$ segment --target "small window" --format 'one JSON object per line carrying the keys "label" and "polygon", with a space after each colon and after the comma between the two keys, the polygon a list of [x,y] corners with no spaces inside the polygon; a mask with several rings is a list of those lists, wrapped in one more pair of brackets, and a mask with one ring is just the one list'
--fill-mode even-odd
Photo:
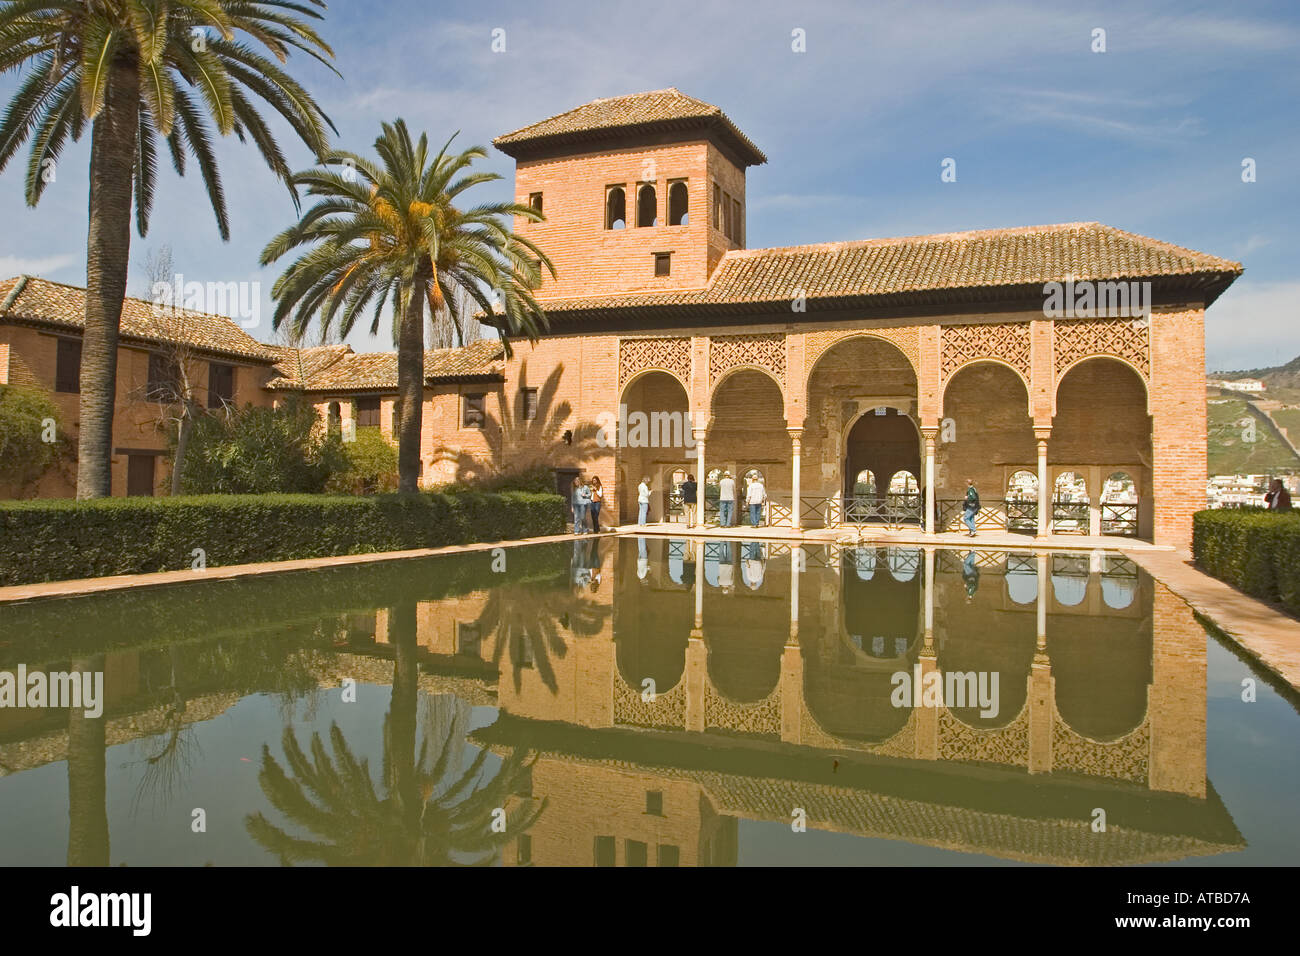
{"label": "small window", "polygon": [[646,813],[652,815],[659,816],[663,816],[663,791],[646,791]]}
{"label": "small window", "polygon": [[723,226],[722,220],[723,198],[721,187],[716,183],[713,186],[713,205],[712,224],[714,229],[721,231]]}
{"label": "small window", "polygon": [[543,209],[543,194],[540,192],[535,192],[530,194],[528,203],[531,208],[540,214]]}
{"label": "small window", "polygon": [[209,385],[208,408],[218,408],[234,402],[234,384],[235,370],[233,366],[215,363],[210,363],[209,370]]}
{"label": "small window", "polygon": [[153,496],[155,487],[155,455],[129,454],[127,458],[127,496]]}
{"label": "small window", "polygon": [[149,358],[146,395],[149,400],[166,401],[179,398],[180,373],[176,363],[165,356],[157,353],[150,353]]}
{"label": "small window", "polygon": [[630,839],[625,841],[625,866],[630,867],[646,867],[648,863],[648,848],[645,842]]}
{"label": "small window", "polygon": [[671,263],[670,265],[671,253],[654,253],[654,273],[656,277],[665,277],[670,275]]}
{"label": "small window", "polygon": [[616,865],[616,845],[614,836],[595,836],[594,841],[594,861],[596,867],[611,867]]}
{"label": "small window", "polygon": [[376,427],[380,426],[381,403],[379,398],[358,398],[356,402],[356,427]]}
{"label": "small window", "polygon": [[734,240],[734,230],[733,207],[730,196],[724,193],[723,200],[724,235],[730,240]]}
{"label": "small window", "polygon": [[523,834],[518,837],[517,844],[517,854],[516,861],[518,865],[524,866],[531,865],[532,861],[532,849],[531,836],[528,834]]}
{"label": "small window", "polygon": [[741,202],[737,199],[732,199],[733,209],[732,215],[733,223],[733,231],[732,239],[738,244],[743,245],[743,216]]}
{"label": "small window", "polygon": [[625,190],[620,186],[607,187],[606,204],[605,229],[610,230],[623,229],[626,225],[626,199]]}
{"label": "small window", "polygon": [[401,412],[401,403],[399,398],[393,400],[391,405],[390,424],[390,428],[392,436],[397,436],[400,430]]}
{"label": "small window", "polygon": [[457,635],[456,654],[477,657],[481,657],[481,636],[478,624],[471,622],[457,622]]}
{"label": "small window", "polygon": [[55,388],[56,392],[80,393],[81,344],[80,340],[59,338],[57,342],[57,352]]}
{"label": "small window", "polygon": [[668,199],[668,221],[670,226],[689,225],[688,204],[688,190],[686,182],[682,180],[672,182],[669,186]]}
{"label": "small window", "polygon": [[485,423],[485,393],[468,393],[463,395],[463,405],[462,428],[482,428]]}
{"label": "small window", "polygon": [[680,852],[679,847],[673,845],[658,845],[658,849],[657,867],[678,867],[680,864]]}
{"label": "small window", "polygon": [[647,183],[639,186],[637,194],[637,227],[644,227],[655,226],[659,224],[657,216],[657,193],[654,185]]}
{"label": "small window", "polygon": [[528,421],[536,420],[538,409],[538,389],[534,387],[521,389],[521,403],[523,420]]}

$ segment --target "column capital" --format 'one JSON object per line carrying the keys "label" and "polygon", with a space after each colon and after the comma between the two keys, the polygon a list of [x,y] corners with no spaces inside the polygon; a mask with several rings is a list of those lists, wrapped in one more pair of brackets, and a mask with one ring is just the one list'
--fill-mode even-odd
{"label": "column capital", "polygon": [[703,443],[706,441],[708,428],[706,423],[706,425],[699,427],[693,427],[691,430],[692,437],[696,443]]}
{"label": "column capital", "polygon": [[1047,442],[1050,438],[1052,430],[1051,425],[1043,426],[1035,425],[1033,428],[1036,441],[1041,442]]}
{"label": "column capital", "polygon": [[923,424],[919,427],[923,437],[929,441],[933,441],[938,435],[940,431],[940,425],[936,424],[932,425]]}
{"label": "column capital", "polygon": [[786,430],[790,438],[794,441],[800,441],[804,432],[802,425],[799,426],[787,426]]}

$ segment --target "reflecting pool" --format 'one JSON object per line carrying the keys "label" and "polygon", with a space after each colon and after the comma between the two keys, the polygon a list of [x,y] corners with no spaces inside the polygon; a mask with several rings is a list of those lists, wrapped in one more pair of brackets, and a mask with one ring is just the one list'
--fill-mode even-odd
{"label": "reflecting pool", "polygon": [[1300,827],[1292,810],[1300,780],[1300,717],[1293,706],[1201,627],[1186,604],[1123,556],[727,541],[587,537],[553,544],[0,607],[0,863],[12,865],[450,864],[557,865],[1298,864]]}

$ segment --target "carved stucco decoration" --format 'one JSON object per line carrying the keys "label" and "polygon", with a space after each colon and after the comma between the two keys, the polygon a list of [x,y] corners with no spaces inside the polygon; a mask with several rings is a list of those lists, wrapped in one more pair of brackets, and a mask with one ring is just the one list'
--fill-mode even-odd
{"label": "carved stucco decoration", "polygon": [[689,394],[691,379],[691,340],[685,337],[650,337],[619,339],[619,381],[620,389],[644,370],[660,370],[668,372],[676,376]]}
{"label": "carved stucco decoration", "polygon": [[944,326],[941,335],[941,377],[945,380],[966,363],[981,359],[996,359],[1004,362],[1021,373],[1028,382],[1031,377],[1031,328],[1029,322],[1011,322]]}
{"label": "carved stucco decoration", "polygon": [[1054,770],[1067,770],[1073,772],[1144,784],[1148,782],[1151,743],[1149,717],[1139,727],[1116,741],[1102,742],[1089,739],[1073,731],[1056,711],[1052,726],[1052,765]]}
{"label": "carved stucco decoration", "polygon": [[718,692],[710,685],[705,686],[705,728],[725,729],[732,732],[781,738],[782,696],[779,687],[761,701],[745,704],[734,702]]}
{"label": "carved stucco decoration", "polygon": [[914,373],[919,377],[920,361],[920,336],[918,327],[882,328],[868,331],[849,329],[821,330],[805,334],[805,367],[810,375],[823,354],[833,346],[847,339],[857,337],[880,338],[896,346],[910,362]]}
{"label": "carved stucco decoration", "polygon": [[621,679],[614,679],[614,723],[618,725],[683,730],[686,720],[686,702],[685,679],[683,678],[669,691],[657,694],[651,701],[643,700],[641,690],[629,686]]}
{"label": "carved stucco decoration", "polygon": [[784,388],[786,373],[786,349],[784,333],[755,333],[753,334],[712,336],[709,345],[709,379],[711,388],[730,371],[739,367],[758,367],[768,370]]}
{"label": "carved stucco decoration", "polygon": [[1029,766],[1029,709],[1026,703],[1014,721],[1004,727],[994,730],[983,730],[972,728],[952,715],[946,708],[940,711],[938,723],[939,755],[940,759],[970,762],[988,762],[1017,766]]}
{"label": "carved stucco decoration", "polygon": [[1104,319],[1056,319],[1053,324],[1054,354],[1054,368],[1058,377],[1075,362],[1094,356],[1115,356],[1128,362],[1146,378],[1150,377],[1150,362],[1149,321],[1143,318],[1119,319]]}

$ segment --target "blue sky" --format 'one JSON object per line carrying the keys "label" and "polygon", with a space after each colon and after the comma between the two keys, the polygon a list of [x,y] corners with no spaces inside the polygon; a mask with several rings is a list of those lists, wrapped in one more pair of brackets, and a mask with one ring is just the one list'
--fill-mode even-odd
{"label": "blue sky", "polygon": [[[333,0],[322,32],[335,48],[342,80],[304,60],[295,68],[339,126],[339,145],[368,152],[381,120],[401,116],[439,142],[459,130],[458,144],[489,143],[494,136],[599,97],[673,86],[719,106],[768,154],[769,163],[749,170],[747,239],[754,247],[1073,221],[1094,220],[1244,262],[1246,273],[1207,313],[1208,367],[1226,369],[1276,364],[1300,354],[1299,185],[1293,162],[1300,153],[1300,5],[1292,3],[1069,3],[787,2],[518,2],[431,3],[426,0]],[[133,263],[167,243],[187,280],[261,282],[265,302],[257,337],[271,338],[269,290],[277,272],[255,263],[266,240],[292,220],[292,203],[252,150],[231,139],[220,148],[232,223],[232,241],[221,242],[195,171],[182,181],[165,168],[148,238],[134,238]],[[68,149],[38,210],[27,209],[21,196],[25,156],[0,175],[0,274],[31,272],[74,284],[84,281],[87,138]],[[509,198],[514,163],[496,150],[484,164],[507,180],[481,188],[483,198]],[[357,331],[347,340],[360,350],[389,349],[392,342]],[[1257,182],[1242,183],[1240,165],[1246,156],[1256,161]],[[957,160],[957,182],[939,181],[944,157]],[[1106,53],[1092,53],[1093,29],[1106,30]],[[791,33],[805,30],[806,53],[792,52]],[[492,32],[505,30],[506,52],[492,52]],[[296,167],[310,162],[305,149],[291,147]],[[16,82],[12,74],[0,79],[5,100]],[[136,267],[131,290],[147,293]]]}

